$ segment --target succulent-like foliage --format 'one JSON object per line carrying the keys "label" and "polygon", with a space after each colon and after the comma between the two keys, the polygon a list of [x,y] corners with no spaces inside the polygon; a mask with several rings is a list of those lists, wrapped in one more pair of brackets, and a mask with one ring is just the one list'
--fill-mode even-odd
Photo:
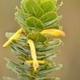
{"label": "succulent-like foliage", "polygon": [[61,19],[62,16],[58,16],[57,11],[61,5],[62,3],[59,5],[57,5],[57,0],[22,0],[21,2],[20,9],[17,7],[16,6],[17,12],[15,14],[15,18],[19,24],[20,25],[20,29],[15,33],[6,33],[7,38],[9,39],[3,46],[3,47],[7,47],[10,44],[12,52],[14,53],[21,62],[22,63],[18,63],[9,59],[6,59],[7,63],[7,67],[12,71],[17,74],[17,78],[4,77],[3,79],[6,80],[59,80],[59,78],[53,77],[49,78],[45,77],[50,73],[56,70],[58,70],[63,66],[60,64],[56,64],[54,61],[54,60],[59,52],[59,51],[51,53],[50,50],[52,50],[61,44],[63,42],[57,37],[60,36],[65,36],[65,34],[62,30],[62,27],[56,23]]}

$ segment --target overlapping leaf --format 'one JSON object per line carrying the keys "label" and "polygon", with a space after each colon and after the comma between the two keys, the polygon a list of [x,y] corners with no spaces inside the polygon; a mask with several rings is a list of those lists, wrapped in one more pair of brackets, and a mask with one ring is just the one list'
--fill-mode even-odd
{"label": "overlapping leaf", "polygon": [[41,31],[44,27],[42,22],[38,19],[34,17],[30,17],[26,19],[27,26],[31,29],[34,30],[36,30],[36,32]]}
{"label": "overlapping leaf", "polygon": [[29,36],[26,36],[30,39],[31,39],[37,43],[37,42],[41,42],[44,43],[47,39],[45,36],[40,34],[41,33],[35,33],[33,32],[27,35]]}
{"label": "overlapping leaf", "polygon": [[39,5],[35,0],[29,0],[27,1],[26,2],[26,9],[28,13],[34,15],[32,16],[41,17],[44,13],[44,12]]}
{"label": "overlapping leaf", "polygon": [[39,75],[45,75],[51,73],[51,72],[56,70],[60,70],[62,66],[61,64],[58,64],[54,65],[48,68],[43,70],[43,69],[39,71]]}
{"label": "overlapping leaf", "polygon": [[55,48],[61,44],[63,42],[59,40],[54,40],[56,41],[53,41],[45,45],[41,45],[37,46],[37,49],[39,52],[43,52],[51,50]]}
{"label": "overlapping leaf", "polygon": [[[54,11],[56,6],[55,5],[52,0],[47,0],[41,4],[41,8],[43,9],[45,13],[50,11]],[[44,1],[45,0],[43,0],[43,1]]]}

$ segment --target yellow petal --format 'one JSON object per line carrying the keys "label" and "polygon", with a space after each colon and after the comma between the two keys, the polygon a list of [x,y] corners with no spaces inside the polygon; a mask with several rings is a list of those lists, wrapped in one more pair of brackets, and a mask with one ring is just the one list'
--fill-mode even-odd
{"label": "yellow petal", "polygon": [[[40,64],[44,64],[46,62],[43,60],[38,60],[36,61]],[[33,60],[27,60],[24,62],[32,64],[33,62]]]}
{"label": "yellow petal", "polygon": [[36,51],[34,43],[30,38],[27,42],[30,46],[31,54],[33,61],[33,66],[35,72],[36,70],[39,66],[37,59]]}
{"label": "yellow petal", "polygon": [[40,32],[42,35],[45,35],[48,34],[46,35],[57,36],[55,37],[60,36],[65,36],[65,33],[63,31],[56,29],[48,29],[44,30]]}
{"label": "yellow petal", "polygon": [[36,69],[40,66],[39,65],[37,61],[35,62],[33,62],[33,67],[35,72],[38,70]]}
{"label": "yellow petal", "polygon": [[20,29],[8,40],[3,46],[3,47],[7,47],[10,43],[12,43],[13,40],[17,40],[19,38],[23,31],[22,27],[21,29]]}

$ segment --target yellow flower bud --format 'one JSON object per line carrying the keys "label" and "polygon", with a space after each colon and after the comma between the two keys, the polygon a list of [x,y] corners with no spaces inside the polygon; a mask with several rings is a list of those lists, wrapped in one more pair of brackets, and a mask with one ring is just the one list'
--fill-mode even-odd
{"label": "yellow flower bud", "polygon": [[24,32],[22,28],[20,29],[8,40],[3,46],[3,47],[7,47],[10,43],[12,43],[13,40],[17,40],[20,36],[22,33],[23,32]]}
{"label": "yellow flower bud", "polygon": [[65,33],[63,31],[56,29],[47,29],[40,32],[42,35],[46,35],[57,36],[55,37],[60,36],[65,36]]}

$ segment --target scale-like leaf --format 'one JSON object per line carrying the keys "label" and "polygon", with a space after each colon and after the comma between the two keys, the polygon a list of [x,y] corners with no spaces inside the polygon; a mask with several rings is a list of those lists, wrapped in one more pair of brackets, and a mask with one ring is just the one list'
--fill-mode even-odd
{"label": "scale-like leaf", "polygon": [[40,18],[43,23],[51,21],[55,19],[56,17],[57,19],[57,14],[54,12],[49,12],[45,14]]}
{"label": "scale-like leaf", "polygon": [[30,54],[30,51],[27,47],[27,49],[18,45],[17,45],[13,43],[11,45],[11,49],[14,54],[18,56],[23,55],[27,56],[28,55]]}
{"label": "scale-like leaf", "polygon": [[40,52],[43,52],[51,50],[55,48],[61,44],[63,42],[60,40],[56,40],[54,41],[53,41],[49,43],[46,45],[41,45],[40,47],[40,44],[37,48],[39,49],[36,49]]}
{"label": "scale-like leaf", "polygon": [[39,5],[35,0],[28,0],[26,3],[26,9],[28,13],[33,15],[34,16],[39,17],[43,15],[44,13],[44,12]]}
{"label": "scale-like leaf", "polygon": [[55,5],[51,0],[49,0],[45,1],[45,2],[41,4],[41,8],[43,9],[45,13],[50,11],[54,11],[56,6]]}
{"label": "scale-like leaf", "polygon": [[15,14],[15,18],[18,22],[19,23],[23,25],[24,26],[26,26],[25,22],[25,18],[24,17],[20,12],[16,12]]}
{"label": "scale-like leaf", "polygon": [[23,73],[19,74],[18,78],[19,76],[19,80],[30,80],[31,75],[25,74],[26,73]]}
{"label": "scale-like leaf", "polygon": [[31,39],[36,42],[42,42],[43,43],[47,40],[45,36],[40,34],[41,33],[37,33],[31,32],[33,33],[28,34],[28,38]]}
{"label": "scale-like leaf", "polygon": [[48,26],[46,26],[46,29],[49,29],[50,28],[62,30],[62,26],[58,25],[53,25],[55,24]]}
{"label": "scale-like leaf", "polygon": [[55,64],[57,65],[53,65],[51,68],[47,69],[46,69],[39,71],[39,75],[44,75],[45,73],[45,75],[51,72],[56,70],[60,70],[62,66],[61,64]]}
{"label": "scale-like leaf", "polygon": [[27,73],[29,74],[28,67],[27,65],[26,68],[22,65],[20,64],[18,64],[14,62],[9,59],[5,59],[7,62],[7,68],[8,68],[12,71],[17,74],[24,73],[28,74]]}
{"label": "scale-like leaf", "polygon": [[53,54],[48,53],[50,54],[45,57],[47,59],[45,60],[52,61],[56,58],[57,55],[53,53]]}
{"label": "scale-like leaf", "polygon": [[26,19],[27,26],[31,29],[36,30],[36,32],[41,31],[43,28],[44,27],[42,22],[38,19],[34,17],[30,17]]}
{"label": "scale-like leaf", "polygon": [[27,13],[26,6],[26,5],[25,1],[27,0],[22,0],[21,3],[21,8],[24,13]]}
{"label": "scale-like leaf", "polygon": [[54,24],[59,21],[62,17],[63,16],[57,16],[56,18],[48,22],[46,22],[45,21],[44,26],[46,26],[46,28]]}

